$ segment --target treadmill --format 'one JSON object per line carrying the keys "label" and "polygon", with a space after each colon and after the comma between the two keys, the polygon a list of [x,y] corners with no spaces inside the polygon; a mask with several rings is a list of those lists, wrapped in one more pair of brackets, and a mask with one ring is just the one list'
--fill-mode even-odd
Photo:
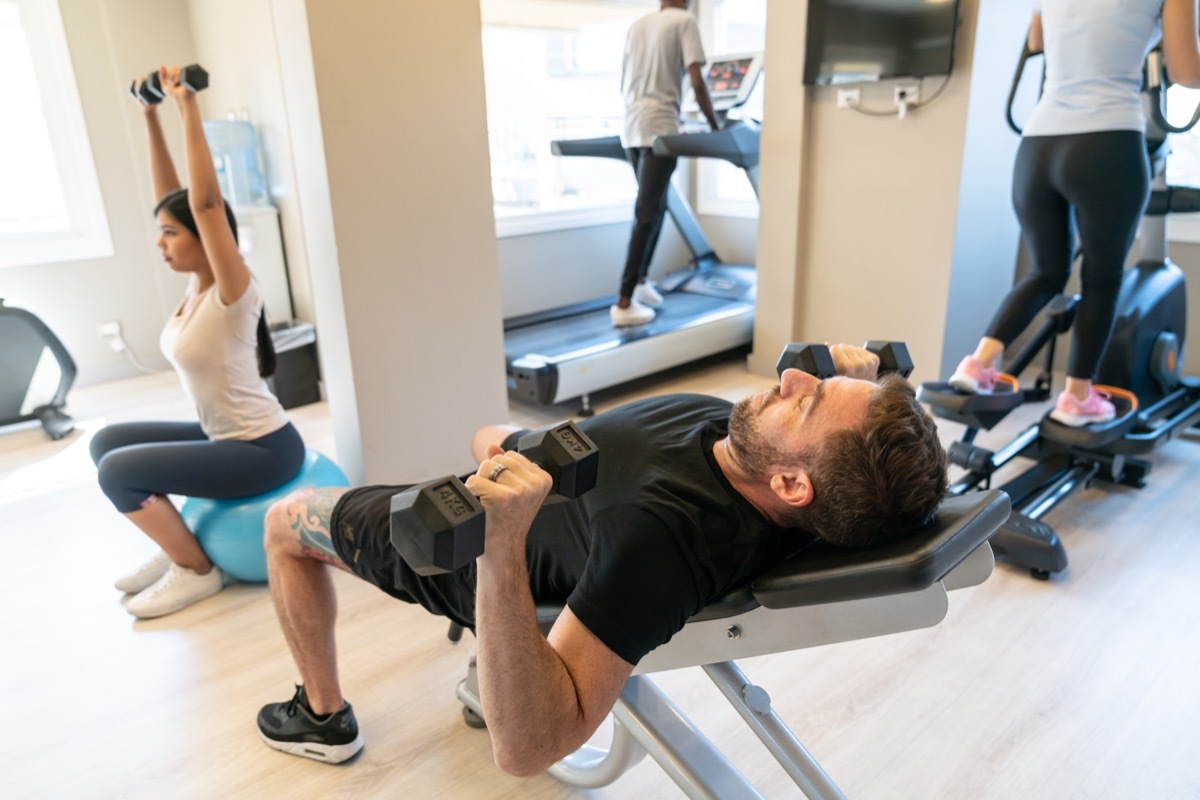
{"label": "treadmill", "polygon": [[[505,320],[505,350],[509,396],[543,406],[580,398],[580,416],[591,415],[590,393],[691,361],[750,344],[752,340],[757,277],[753,266],[723,263],[706,238],[688,201],[670,184],[666,209],[693,257],[685,267],[656,282],[665,299],[654,320],[644,325],[615,329],[608,312],[617,297],[613,296]],[[758,194],[759,122],[749,119],[728,121],[719,131],[656,137],[653,147],[658,154],[726,160],[745,170],[753,188]],[[719,121],[748,100],[763,69],[761,53],[746,53],[714,59],[705,66],[705,78]],[[559,156],[607,157],[627,161],[618,136],[554,142],[551,149]],[[685,114],[699,112],[693,97],[684,107]]]}

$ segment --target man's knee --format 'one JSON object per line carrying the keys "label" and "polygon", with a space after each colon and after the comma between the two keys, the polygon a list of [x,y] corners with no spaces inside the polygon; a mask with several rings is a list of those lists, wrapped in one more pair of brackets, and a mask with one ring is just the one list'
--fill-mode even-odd
{"label": "man's knee", "polygon": [[294,522],[303,515],[307,506],[307,496],[311,493],[312,489],[301,489],[290,493],[272,504],[267,510],[264,520],[264,546],[267,553],[298,555],[301,553],[298,531]]}

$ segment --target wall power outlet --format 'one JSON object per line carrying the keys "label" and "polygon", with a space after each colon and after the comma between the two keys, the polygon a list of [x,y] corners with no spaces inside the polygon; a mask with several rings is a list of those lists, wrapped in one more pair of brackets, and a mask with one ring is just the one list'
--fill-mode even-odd
{"label": "wall power outlet", "polygon": [[894,103],[898,106],[902,103],[911,106],[919,101],[920,91],[920,87],[914,83],[907,85],[898,85],[894,87]]}
{"label": "wall power outlet", "polygon": [[846,88],[837,90],[836,101],[836,107],[840,109],[843,108],[850,108],[859,106],[861,101],[861,89],[857,88]]}

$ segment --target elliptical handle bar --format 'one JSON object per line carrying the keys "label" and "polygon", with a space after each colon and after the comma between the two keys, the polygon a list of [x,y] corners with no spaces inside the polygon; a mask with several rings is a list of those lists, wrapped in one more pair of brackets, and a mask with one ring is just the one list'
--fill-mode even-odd
{"label": "elliptical handle bar", "polygon": [[1193,129],[1200,120],[1200,102],[1195,108],[1189,122],[1182,126],[1173,125],[1166,119],[1166,91],[1171,85],[1165,69],[1161,40],[1147,55],[1144,70],[1144,86],[1150,100],[1148,104],[1149,112],[1155,124],[1167,133],[1184,133]]}
{"label": "elliptical handle bar", "polygon": [[[1042,51],[1034,52],[1028,46],[1028,33],[1022,45],[1022,52],[1013,77],[1007,102],[1006,111],[1006,119],[1009,126],[1017,135],[1022,135],[1023,131],[1016,123],[1013,116],[1013,108],[1016,96],[1027,61],[1034,56],[1043,55]],[[1043,85],[1045,78],[1043,70]]]}

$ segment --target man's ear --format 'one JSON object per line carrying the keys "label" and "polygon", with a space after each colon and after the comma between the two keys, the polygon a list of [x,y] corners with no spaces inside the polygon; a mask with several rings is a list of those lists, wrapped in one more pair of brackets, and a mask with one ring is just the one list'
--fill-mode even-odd
{"label": "man's ear", "polygon": [[796,508],[803,507],[811,503],[814,497],[812,484],[806,471],[800,467],[789,467],[772,475],[770,486],[773,492],[785,503]]}

